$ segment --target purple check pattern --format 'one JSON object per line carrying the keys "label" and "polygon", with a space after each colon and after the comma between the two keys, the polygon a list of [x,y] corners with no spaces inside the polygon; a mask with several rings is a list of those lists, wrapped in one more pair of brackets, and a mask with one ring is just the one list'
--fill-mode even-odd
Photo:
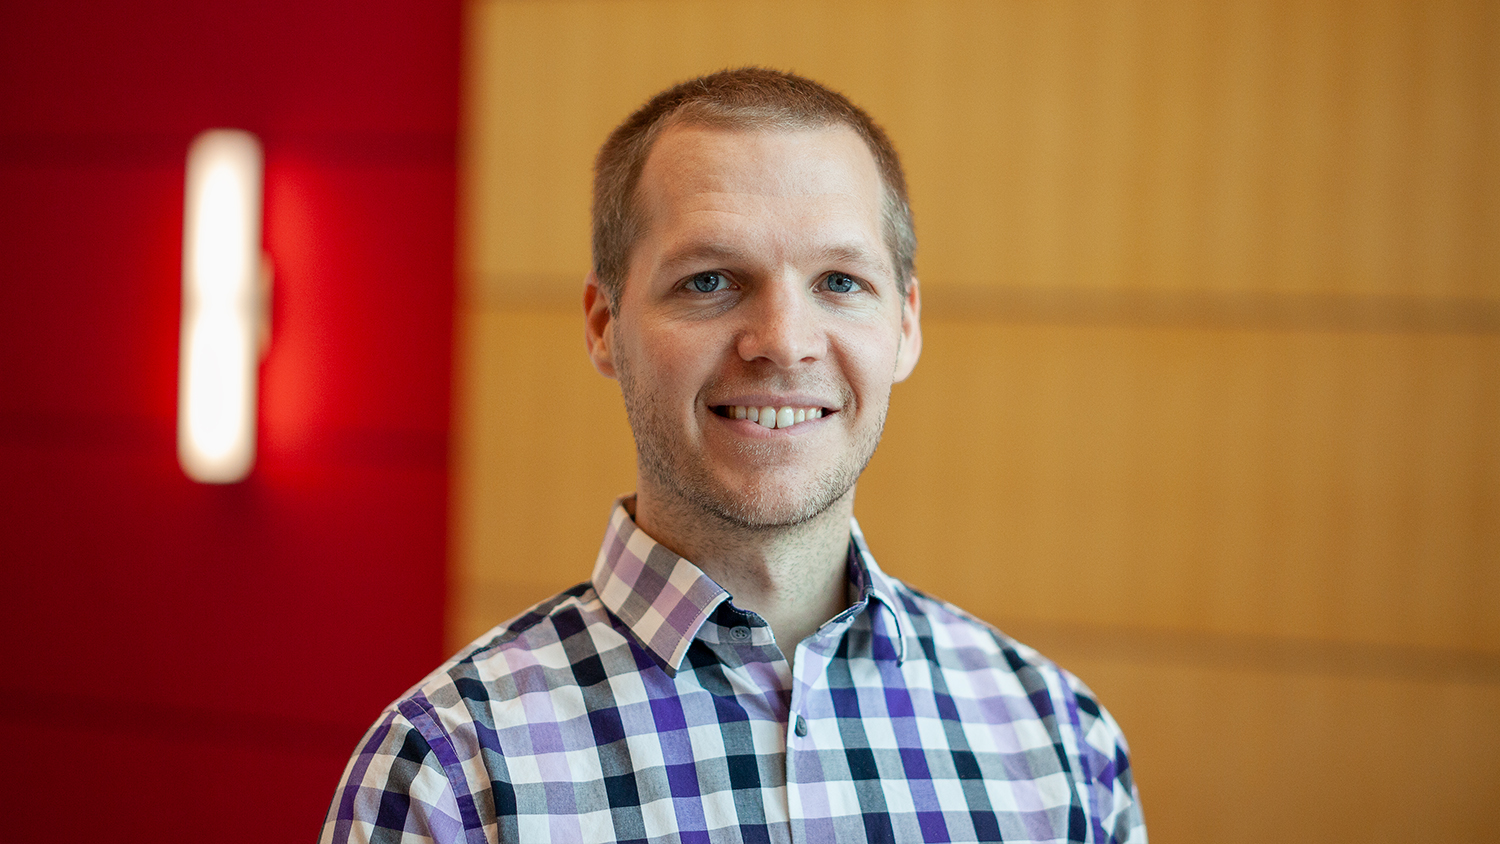
{"label": "purple check pattern", "polygon": [[880,572],[855,524],[850,547],[850,607],[799,646],[795,677],[763,620],[738,608],[714,581],[637,529],[623,501],[613,512],[592,578],[489,632],[393,703],[364,738],[345,771],[323,830],[323,842],[835,842],[1144,842],[1146,838],[1123,735],[1079,680],[985,624]]}

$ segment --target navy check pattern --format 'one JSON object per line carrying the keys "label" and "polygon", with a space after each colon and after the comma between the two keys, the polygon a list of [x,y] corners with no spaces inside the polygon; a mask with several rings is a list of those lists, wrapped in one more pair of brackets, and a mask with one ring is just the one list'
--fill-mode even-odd
{"label": "navy check pattern", "polygon": [[1146,836],[1124,740],[1116,724],[1077,679],[979,620],[888,577],[877,567],[856,524],[850,541],[850,607],[798,647],[795,677],[763,620],[737,608],[715,581],[638,530],[623,500],[614,510],[592,578],[487,633],[392,704],[363,739],[345,771],[324,826],[322,842],[835,842],[1145,842]]}

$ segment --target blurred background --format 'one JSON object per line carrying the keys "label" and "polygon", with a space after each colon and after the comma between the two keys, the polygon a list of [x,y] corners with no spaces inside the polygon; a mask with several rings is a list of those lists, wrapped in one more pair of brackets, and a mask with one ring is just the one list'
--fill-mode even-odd
{"label": "blurred background", "polygon": [[[583,352],[579,299],[588,260],[588,164],[608,129],[657,89],[702,72],[750,62],[799,71],[843,90],[885,124],[905,158],[917,220],[926,348],[914,377],[897,388],[882,447],[861,483],[857,513],[882,566],[1036,646],[1091,684],[1127,730],[1154,842],[1488,841],[1500,788],[1500,7],[1490,2],[729,2],[678,0],[151,2],[8,5],[0,13],[0,541],[3,674],[15,752],[0,781],[13,808],[3,841],[313,838],[348,752],[380,708],[461,644],[589,573],[612,499],[634,486],[633,451],[615,385],[595,375]],[[213,125],[254,130],[266,148],[265,246],[276,266],[271,347],[262,371],[259,461],[247,482],[223,488],[188,482],[174,460],[184,157],[191,137]]]}

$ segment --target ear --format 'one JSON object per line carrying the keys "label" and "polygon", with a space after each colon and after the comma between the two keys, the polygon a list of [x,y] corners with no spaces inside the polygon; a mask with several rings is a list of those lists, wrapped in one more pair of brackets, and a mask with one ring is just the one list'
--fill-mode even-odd
{"label": "ear", "polygon": [[586,278],[583,294],[583,306],[585,318],[585,338],[587,350],[597,371],[610,379],[617,377],[613,359],[612,338],[611,330],[613,318],[609,305],[609,296],[601,287],[596,274],[591,271]]}
{"label": "ear", "polygon": [[920,321],[920,289],[917,277],[912,277],[909,281],[907,293],[902,305],[901,335],[895,372],[894,381],[899,382],[905,380],[912,372],[920,355],[922,344]]}

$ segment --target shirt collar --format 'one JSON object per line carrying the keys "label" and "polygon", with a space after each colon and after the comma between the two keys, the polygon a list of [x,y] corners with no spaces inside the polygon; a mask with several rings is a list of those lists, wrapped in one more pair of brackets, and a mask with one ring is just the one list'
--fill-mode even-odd
{"label": "shirt collar", "polygon": [[901,599],[896,580],[883,572],[870,552],[857,520],[851,518],[850,576],[856,602],[863,603],[872,598],[884,606],[894,625],[893,638],[895,645],[897,663],[905,662],[908,652],[908,643],[912,635],[912,622]]}
{"label": "shirt collar", "polygon": [[[605,606],[631,631],[641,644],[658,658],[669,673],[676,674],[691,644],[713,612],[730,597],[728,592],[693,564],[659,544],[636,525],[631,514],[633,495],[616,501],[590,581]],[[871,598],[884,606],[893,622],[897,661],[905,660],[911,624],[898,597],[895,581],[878,568],[856,521],[851,519],[850,590],[856,608],[867,607]]]}

